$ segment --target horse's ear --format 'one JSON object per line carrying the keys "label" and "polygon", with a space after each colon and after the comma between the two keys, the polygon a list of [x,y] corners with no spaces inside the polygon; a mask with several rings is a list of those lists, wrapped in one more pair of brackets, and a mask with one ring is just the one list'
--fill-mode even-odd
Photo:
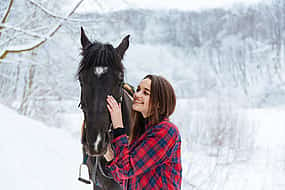
{"label": "horse's ear", "polygon": [[123,59],[125,52],[128,48],[129,46],[129,39],[130,35],[127,35],[122,41],[116,49],[116,50],[120,56],[121,58],[122,59]]}
{"label": "horse's ear", "polygon": [[83,48],[89,46],[91,43],[87,37],[84,31],[83,27],[81,27],[81,44]]}

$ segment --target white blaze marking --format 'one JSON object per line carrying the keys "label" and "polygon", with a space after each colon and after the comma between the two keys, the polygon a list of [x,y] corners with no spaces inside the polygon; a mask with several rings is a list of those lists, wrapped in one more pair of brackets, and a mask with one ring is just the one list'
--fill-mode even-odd
{"label": "white blaze marking", "polygon": [[94,74],[99,77],[103,74],[107,72],[108,68],[109,67],[97,66],[99,67],[95,67],[94,70]]}
{"label": "white blaze marking", "polygon": [[98,146],[102,138],[101,137],[100,132],[97,137],[96,142],[94,144],[95,151],[99,152],[97,151],[99,151]]}

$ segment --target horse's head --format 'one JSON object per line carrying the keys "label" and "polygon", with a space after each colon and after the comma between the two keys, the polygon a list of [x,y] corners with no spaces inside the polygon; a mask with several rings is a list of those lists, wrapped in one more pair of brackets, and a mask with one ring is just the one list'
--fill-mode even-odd
{"label": "horse's head", "polygon": [[109,131],[111,122],[109,113],[107,109],[107,104],[106,99],[107,95],[111,95],[118,101],[120,101],[122,94],[122,84],[124,77],[123,66],[121,61],[129,45],[129,35],[124,38],[117,48],[115,48],[109,44],[104,44],[96,41],[91,43],[85,34],[83,28],[81,28],[81,38],[82,50],[81,54],[83,57],[80,63],[78,73],[81,89],[81,100],[80,104],[84,114],[85,124],[85,134],[83,137],[83,144],[85,149],[90,155],[95,156],[104,154],[107,150],[107,146],[110,141]]}

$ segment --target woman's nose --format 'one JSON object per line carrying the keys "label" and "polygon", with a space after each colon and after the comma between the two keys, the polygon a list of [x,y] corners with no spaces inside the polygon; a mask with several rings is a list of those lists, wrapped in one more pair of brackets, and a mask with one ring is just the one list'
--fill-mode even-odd
{"label": "woman's nose", "polygon": [[139,99],[140,98],[137,93],[136,91],[134,94],[134,100],[137,99]]}
{"label": "woman's nose", "polygon": [[141,95],[140,91],[134,93],[134,98],[138,98],[142,96]]}
{"label": "woman's nose", "polygon": [[133,96],[134,99],[137,98],[137,92],[135,92]]}

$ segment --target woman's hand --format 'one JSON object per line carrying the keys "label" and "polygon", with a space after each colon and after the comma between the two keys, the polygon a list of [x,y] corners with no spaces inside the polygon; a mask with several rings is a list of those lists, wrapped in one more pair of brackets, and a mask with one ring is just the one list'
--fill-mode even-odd
{"label": "woman's hand", "polygon": [[113,123],[113,127],[114,129],[119,128],[123,128],[122,116],[121,109],[121,104],[118,104],[116,100],[111,96],[107,96],[107,107],[110,113],[112,122]]}
{"label": "woman's hand", "polygon": [[108,144],[107,151],[104,155],[105,158],[109,163],[112,159],[113,161],[114,155],[112,148],[111,149],[111,144]]}

